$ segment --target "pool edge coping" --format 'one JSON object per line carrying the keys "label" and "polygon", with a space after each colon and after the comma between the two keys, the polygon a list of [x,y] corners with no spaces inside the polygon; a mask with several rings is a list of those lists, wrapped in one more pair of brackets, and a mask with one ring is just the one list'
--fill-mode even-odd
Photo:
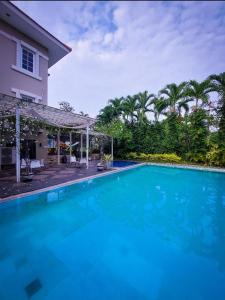
{"label": "pool edge coping", "polygon": [[38,189],[31,191],[18,194],[9,196],[4,198],[0,198],[0,205],[7,202],[17,200],[24,197],[31,196],[35,194],[37,194],[50,191],[51,190],[53,191],[59,188],[60,188],[87,181],[93,179],[103,177],[108,175],[122,172],[130,169],[134,169],[141,166],[148,165],[146,164],[148,163],[144,162],[142,163],[138,163],[134,165],[121,168],[122,167],[116,167],[112,170],[102,173],[89,176],[78,179],[71,180],[60,184],[52,185],[51,186],[40,189]]}
{"label": "pool edge coping", "polygon": [[212,172],[225,173],[225,168],[207,167],[191,165],[177,164],[164,163],[160,163],[146,162],[146,165],[159,166],[175,168],[185,169],[196,170],[208,172]]}

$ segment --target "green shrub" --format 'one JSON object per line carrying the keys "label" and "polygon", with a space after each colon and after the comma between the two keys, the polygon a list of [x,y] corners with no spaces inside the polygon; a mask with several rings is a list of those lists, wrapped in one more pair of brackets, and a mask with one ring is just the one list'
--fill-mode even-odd
{"label": "green shrub", "polygon": [[206,158],[206,162],[211,166],[225,166],[225,149],[221,148],[220,149],[218,145],[214,145],[211,150],[207,153]]}
{"label": "green shrub", "polygon": [[132,159],[130,160],[135,159],[139,159],[139,157],[138,153],[134,152],[129,152],[131,153],[126,154],[126,158],[128,159]]}
{"label": "green shrub", "polygon": [[201,163],[205,164],[206,162],[206,155],[205,155],[201,153],[194,153],[188,152],[185,156],[185,160],[192,163],[196,163],[196,164],[198,163],[203,164]]}
{"label": "green shrub", "polygon": [[141,154],[134,152],[130,152],[132,153],[128,153],[126,157],[128,159],[138,160],[152,162],[172,163],[177,163],[181,162],[181,157],[180,157],[175,154],[151,154],[139,153]]}

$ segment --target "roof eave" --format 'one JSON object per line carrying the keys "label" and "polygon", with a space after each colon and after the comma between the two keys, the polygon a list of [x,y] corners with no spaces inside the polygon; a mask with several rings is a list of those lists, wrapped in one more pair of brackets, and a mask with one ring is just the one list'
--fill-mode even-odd
{"label": "roof eave", "polygon": [[[21,22],[21,28],[16,27],[16,29],[22,31],[28,36],[29,36],[36,41],[45,47],[48,48],[49,52],[49,68],[52,66],[61,59],[72,51],[72,48],[67,45],[63,43],[53,35],[45,29],[15,5],[8,1],[1,1],[1,4],[5,6],[10,12],[15,14],[16,16],[20,18]],[[13,20],[5,18],[4,21],[15,27],[14,23],[13,25]],[[33,32],[32,36],[27,32],[32,31],[34,31]],[[44,41],[48,41],[48,45],[44,44],[43,40]],[[30,25],[25,27],[25,30],[23,27],[24,24]]]}

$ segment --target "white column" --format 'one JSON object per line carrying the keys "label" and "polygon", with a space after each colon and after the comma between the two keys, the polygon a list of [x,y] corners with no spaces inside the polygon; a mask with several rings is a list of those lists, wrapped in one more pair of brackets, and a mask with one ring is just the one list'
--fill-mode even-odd
{"label": "white column", "polygon": [[114,145],[113,144],[114,140],[113,142],[113,137],[111,137],[111,152],[112,162],[113,160],[114,152],[113,154],[114,150],[113,152],[113,147]]}
{"label": "white column", "polygon": [[17,182],[20,182],[20,110],[18,106],[16,109],[16,178]]}
{"label": "white column", "polygon": [[69,161],[70,159],[69,163],[71,163],[72,147],[71,148],[72,142],[72,133],[70,130],[70,156]]}
{"label": "white column", "polygon": [[80,159],[84,158],[83,157],[83,134],[81,133],[80,147]]}
{"label": "white column", "polygon": [[88,170],[89,164],[89,159],[88,161],[89,157],[89,128],[87,125],[86,130],[86,166]]}
{"label": "white column", "polygon": [[58,165],[60,165],[60,129],[58,129],[57,138],[57,155],[58,157],[57,156],[58,160]]}

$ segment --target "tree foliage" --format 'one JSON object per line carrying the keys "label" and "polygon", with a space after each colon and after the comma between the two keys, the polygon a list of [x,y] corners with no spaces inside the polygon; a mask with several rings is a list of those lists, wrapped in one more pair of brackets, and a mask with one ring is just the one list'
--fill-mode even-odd
{"label": "tree foliage", "polygon": [[[206,80],[199,82],[192,80],[178,84],[173,83],[167,85],[155,95],[147,91],[141,92],[132,96],[111,99],[106,107],[101,110],[98,116],[97,128],[113,136],[118,140],[115,147],[116,154],[125,157],[129,153],[158,154],[175,154],[182,157],[182,160],[193,163],[205,163],[218,166],[225,166],[225,72],[209,76]],[[212,100],[212,93],[216,94],[217,98]]]}
{"label": "tree foliage", "polygon": [[68,102],[66,101],[63,101],[59,102],[59,108],[64,111],[69,112],[74,112],[75,110],[73,106],[70,106],[72,105]]}

